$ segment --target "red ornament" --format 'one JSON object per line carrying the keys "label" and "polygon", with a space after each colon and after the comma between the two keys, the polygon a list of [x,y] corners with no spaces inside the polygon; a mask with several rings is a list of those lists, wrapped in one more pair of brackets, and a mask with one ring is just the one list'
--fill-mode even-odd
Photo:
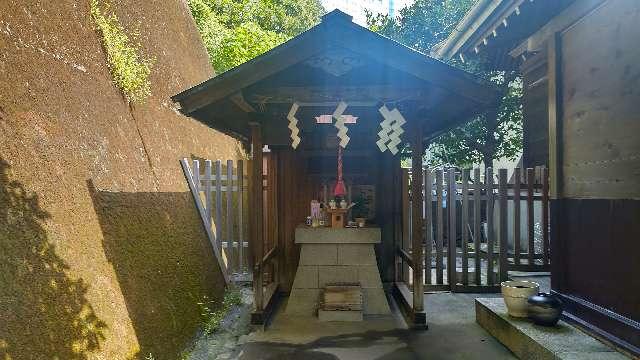
{"label": "red ornament", "polygon": [[338,146],[337,172],[337,182],[334,189],[334,196],[336,197],[343,196],[346,194],[346,190],[342,174],[343,167],[342,162],[342,147]]}

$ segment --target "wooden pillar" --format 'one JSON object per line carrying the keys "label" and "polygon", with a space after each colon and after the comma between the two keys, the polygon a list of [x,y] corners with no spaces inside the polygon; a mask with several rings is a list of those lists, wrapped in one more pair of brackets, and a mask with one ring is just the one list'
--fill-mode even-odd
{"label": "wooden pillar", "polygon": [[563,257],[567,254],[560,232],[563,211],[562,207],[563,181],[563,151],[562,140],[563,136],[562,87],[562,56],[561,35],[557,33],[549,38],[547,45],[548,67],[548,113],[549,171],[550,227],[551,265],[551,289],[555,291],[565,291],[567,287],[567,273],[566,262]]}
{"label": "wooden pillar", "polygon": [[260,124],[256,122],[250,123],[252,152],[249,206],[250,211],[249,234],[250,238],[249,243],[251,254],[250,258],[252,261],[251,265],[253,270],[254,312],[252,315],[252,322],[261,324],[264,320],[262,315],[264,310],[263,299],[263,277],[262,260],[264,255],[263,206],[263,161],[262,150],[263,146],[261,128]]}
{"label": "wooden pillar", "polygon": [[413,313],[414,326],[422,326],[426,325],[426,319],[424,311],[423,269],[423,240],[424,236],[423,225],[423,173],[422,169],[423,139],[421,122],[418,122],[415,127],[414,137],[411,144],[412,148],[412,179],[411,183],[412,201],[411,217],[412,223],[412,245],[413,279]]}

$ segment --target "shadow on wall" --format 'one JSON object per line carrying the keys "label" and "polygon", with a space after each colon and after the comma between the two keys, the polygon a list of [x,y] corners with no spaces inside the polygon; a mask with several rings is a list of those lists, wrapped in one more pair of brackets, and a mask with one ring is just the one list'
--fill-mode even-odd
{"label": "shadow on wall", "polygon": [[50,241],[42,224],[51,216],[40,207],[38,195],[30,192],[20,183],[9,179],[9,163],[0,157],[0,359],[87,359],[90,353],[99,349],[107,325],[97,317],[86,297],[88,286],[82,279],[73,279],[67,276],[68,265],[56,254],[54,245]]}
{"label": "shadow on wall", "polygon": [[137,358],[143,358],[150,353],[158,360],[175,360],[197,331],[201,320],[201,312],[198,303],[206,296],[213,300],[221,299],[224,288],[224,283],[190,192],[163,193],[159,192],[148,192],[132,193],[97,190],[89,179],[88,187],[103,234],[103,245],[107,258],[115,270],[140,347]]}

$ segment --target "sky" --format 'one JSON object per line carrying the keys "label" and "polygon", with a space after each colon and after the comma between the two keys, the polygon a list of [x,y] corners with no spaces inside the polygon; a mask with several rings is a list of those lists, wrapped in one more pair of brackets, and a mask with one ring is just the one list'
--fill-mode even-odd
{"label": "sky", "polygon": [[410,5],[415,1],[413,0],[321,0],[321,2],[327,11],[328,12],[337,8],[344,12],[353,16],[353,21],[361,25],[366,26],[365,8],[374,13],[378,13],[389,14],[390,10],[397,16],[400,9]]}

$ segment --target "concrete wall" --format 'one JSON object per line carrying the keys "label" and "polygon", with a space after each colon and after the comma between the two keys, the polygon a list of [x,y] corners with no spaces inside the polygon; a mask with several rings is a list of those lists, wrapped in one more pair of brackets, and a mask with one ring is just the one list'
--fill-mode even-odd
{"label": "concrete wall", "polygon": [[151,79],[153,96],[143,105],[129,106],[113,85],[100,42],[89,15],[89,0],[44,1],[0,0],[0,359],[136,359],[151,353],[158,359],[174,359],[197,328],[200,311],[197,304],[205,295],[219,299],[224,285],[179,166],[179,157],[238,158],[237,142],[179,114],[173,107],[169,96],[213,76],[205,51],[184,0],[111,1],[114,9],[128,32],[138,30],[145,53],[155,58]]}

